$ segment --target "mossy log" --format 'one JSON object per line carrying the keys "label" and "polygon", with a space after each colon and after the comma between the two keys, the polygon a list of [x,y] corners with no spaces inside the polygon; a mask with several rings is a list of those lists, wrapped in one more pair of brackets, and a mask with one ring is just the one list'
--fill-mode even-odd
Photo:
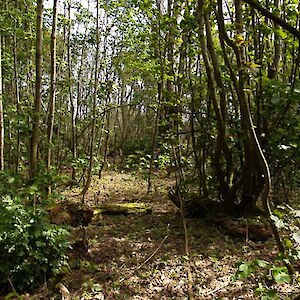
{"label": "mossy log", "polygon": [[123,214],[148,214],[152,212],[152,207],[149,205],[145,203],[138,203],[134,202],[132,203],[107,203],[98,205],[96,209],[94,210],[94,214]]}

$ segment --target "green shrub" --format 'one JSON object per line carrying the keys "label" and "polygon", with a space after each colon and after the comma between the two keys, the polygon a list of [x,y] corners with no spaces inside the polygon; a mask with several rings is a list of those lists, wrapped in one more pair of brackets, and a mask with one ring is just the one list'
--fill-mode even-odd
{"label": "green shrub", "polygon": [[234,276],[232,280],[243,279],[250,276],[255,276],[258,282],[258,285],[255,289],[255,294],[264,300],[268,300],[272,299],[277,300],[281,299],[277,290],[278,286],[285,283],[291,283],[292,279],[288,272],[287,267],[278,265],[278,262],[272,263],[263,260],[257,259],[247,262],[241,262],[237,263],[237,271]]}
{"label": "green shrub", "polygon": [[273,212],[271,217],[281,236],[283,243],[284,253],[279,253],[274,261],[270,263],[260,259],[255,259],[248,262],[241,262],[237,263],[237,270],[233,278],[234,280],[241,279],[251,276],[256,279],[258,285],[255,291],[261,298],[266,300],[271,299],[281,299],[278,290],[279,285],[284,284],[289,284],[298,290],[299,278],[299,273],[297,272],[291,275],[286,266],[288,265],[293,266],[293,263],[298,262],[300,258],[300,208],[293,208],[288,205],[286,206],[278,206]]}
{"label": "green shrub", "polygon": [[29,291],[37,287],[67,264],[67,251],[69,247],[67,238],[69,234],[67,230],[49,223],[46,211],[40,208],[35,210],[32,206],[24,205],[19,198],[12,199],[10,196],[4,196],[0,201],[0,293],[7,292],[14,289],[18,292]]}
{"label": "green shrub", "polygon": [[133,154],[140,153],[142,157],[148,154],[151,154],[151,140],[148,138],[141,138],[137,139],[127,140],[124,145],[122,151],[123,149],[123,155],[126,157]]}

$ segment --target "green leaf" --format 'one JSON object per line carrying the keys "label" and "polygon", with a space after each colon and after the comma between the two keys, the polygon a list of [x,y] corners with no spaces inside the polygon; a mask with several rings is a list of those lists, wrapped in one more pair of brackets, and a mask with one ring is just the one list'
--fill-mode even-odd
{"label": "green leaf", "polygon": [[277,273],[279,274],[274,274],[274,279],[277,284],[288,283],[292,282],[291,281],[291,280],[290,276],[286,273]]}
{"label": "green leaf", "polygon": [[244,263],[240,264],[240,265],[238,269],[238,274],[237,274],[239,278],[245,278],[249,276],[249,275],[255,271],[255,267],[250,263]]}
{"label": "green leaf", "polygon": [[35,185],[33,185],[29,187],[29,193],[30,195],[34,195],[38,190],[38,187]]}
{"label": "green leaf", "polygon": [[102,286],[100,284],[96,283],[97,284],[93,284],[92,289],[93,292],[97,292],[102,291]]}
{"label": "green leaf", "polygon": [[281,37],[282,39],[286,39],[287,38],[287,34],[284,30],[280,29],[276,29],[275,32],[275,33]]}
{"label": "green leaf", "polygon": [[292,241],[290,239],[286,239],[285,242],[285,244],[286,248],[291,249],[293,245]]}
{"label": "green leaf", "polygon": [[255,290],[255,294],[258,295],[259,295],[265,292],[266,291],[266,287],[263,286],[261,282],[260,283],[259,281],[258,286]]}
{"label": "green leaf", "polygon": [[278,295],[277,294],[276,290],[270,290],[265,294],[267,295],[262,296],[261,300],[275,300],[280,299]]}
{"label": "green leaf", "polygon": [[8,183],[11,184],[15,181],[15,178],[11,177],[8,179]]}
{"label": "green leaf", "polygon": [[257,259],[256,262],[258,266],[262,268],[266,268],[270,265],[269,262],[263,260]]}
{"label": "green leaf", "polygon": [[279,284],[286,283],[290,283],[291,281],[291,279],[288,273],[288,271],[286,267],[274,267],[270,269],[273,277],[276,283]]}
{"label": "green leaf", "polygon": [[9,294],[5,296],[4,300],[8,300],[16,297],[17,296],[19,295],[15,292],[12,292],[10,293]]}

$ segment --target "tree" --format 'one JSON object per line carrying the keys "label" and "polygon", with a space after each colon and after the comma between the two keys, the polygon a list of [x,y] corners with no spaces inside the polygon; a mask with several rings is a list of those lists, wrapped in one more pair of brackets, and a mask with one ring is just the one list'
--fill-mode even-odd
{"label": "tree", "polygon": [[52,23],[51,46],[51,63],[50,86],[50,95],[48,113],[48,147],[47,164],[47,168],[49,172],[51,165],[52,142],[53,135],[54,119],[55,108],[56,88],[56,40],[57,22],[57,18],[58,14],[57,7],[58,0],[54,0],[53,3],[53,19]]}
{"label": "tree", "polygon": [[43,0],[37,0],[37,22],[36,31],[37,29],[36,36],[36,72],[35,91],[35,95],[33,117],[33,123],[31,141],[30,149],[29,166],[29,171],[30,179],[34,180],[37,174],[38,149],[39,142],[40,136],[39,132],[40,128],[40,120],[42,97],[41,93],[42,89],[42,63],[43,41]]}
{"label": "tree", "polygon": [[99,55],[99,47],[100,39],[99,34],[100,36],[99,27],[99,2],[100,1],[96,0],[96,15],[97,13],[96,20],[96,47],[95,58],[94,81],[94,90],[93,94],[92,115],[92,120],[91,137],[90,142],[89,161],[87,179],[86,183],[82,192],[83,198],[83,202],[86,193],[88,190],[90,186],[92,178],[92,174],[94,159],[94,149],[96,130],[96,115],[98,92],[98,77]]}
{"label": "tree", "polygon": [[[88,186],[90,178],[97,168],[98,175],[105,166],[107,157],[120,155],[121,167],[148,166],[148,183],[150,191],[152,174],[158,168],[165,168],[168,163],[175,169],[179,185],[188,190],[191,181],[201,198],[218,199],[229,214],[254,209],[263,192],[267,176],[257,144],[257,140],[269,165],[274,188],[287,190],[297,182],[295,167],[298,161],[297,130],[300,124],[297,116],[298,82],[300,58],[297,38],[297,6],[285,6],[280,0],[268,1],[216,1],[131,1],[125,3],[115,0],[108,3],[98,2],[98,21],[93,2],[63,1],[64,12],[60,14],[55,0],[53,10],[45,10],[44,29],[41,25],[43,14],[42,1],[17,1],[4,3],[2,39],[2,90],[5,164],[18,172],[25,169],[28,160],[31,180],[37,173],[37,162],[47,161],[47,169],[56,168],[60,172],[72,168],[72,182]],[[33,57],[36,36],[36,63]],[[42,50],[43,52],[43,85],[41,85],[42,73]],[[26,139],[31,135],[30,146]],[[34,23],[37,19],[37,33]],[[255,125],[255,135],[251,130]],[[36,76],[32,73],[36,67]]]}
{"label": "tree", "polygon": [[1,171],[4,170],[4,127],[3,108],[3,93],[2,89],[3,85],[2,80],[2,36],[0,33],[0,169]]}

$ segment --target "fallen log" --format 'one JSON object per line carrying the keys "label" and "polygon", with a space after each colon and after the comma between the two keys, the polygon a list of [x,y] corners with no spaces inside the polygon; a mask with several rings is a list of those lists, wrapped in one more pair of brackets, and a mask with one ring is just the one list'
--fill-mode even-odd
{"label": "fallen log", "polygon": [[101,214],[148,214],[152,212],[152,208],[149,204],[133,202],[134,203],[107,203],[99,204],[94,210],[94,215]]}
{"label": "fallen log", "polygon": [[51,223],[59,225],[65,224],[66,225],[70,225],[74,227],[79,226],[87,226],[92,221],[93,217],[93,210],[86,205],[81,204],[77,203],[66,202],[56,203],[53,207],[48,207],[49,218]]}
{"label": "fallen log", "polygon": [[230,236],[242,238],[241,237],[255,241],[265,241],[272,237],[272,233],[267,223],[261,222],[261,221],[255,224],[251,219],[242,221],[240,220],[236,220],[230,216],[222,215],[216,215],[210,219],[215,223],[219,225],[222,231],[226,234]]}

